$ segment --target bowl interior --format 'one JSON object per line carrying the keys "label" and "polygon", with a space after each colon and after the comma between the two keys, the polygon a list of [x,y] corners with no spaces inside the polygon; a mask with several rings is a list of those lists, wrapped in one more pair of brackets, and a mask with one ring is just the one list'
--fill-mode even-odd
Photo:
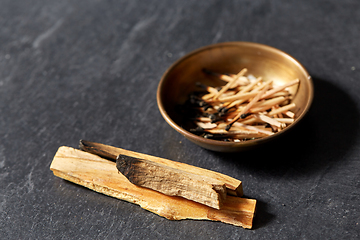
{"label": "bowl interior", "polygon": [[[268,140],[290,128],[294,125],[302,118],[309,108],[313,97],[313,88],[311,77],[300,63],[286,53],[272,47],[256,43],[242,42],[231,42],[229,43],[223,43],[207,46],[192,52],[178,60],[166,71],[161,80],[158,89],[157,98],[160,111],[167,122],[176,130],[192,141],[208,149],[219,151],[227,151],[226,149],[233,151],[238,148],[256,144]],[[270,80],[281,85],[296,79],[300,79],[300,84],[289,88],[289,90],[294,96],[292,102],[296,103],[296,108],[292,110],[296,115],[296,119],[294,123],[282,131],[269,137],[239,143],[223,142],[215,140],[205,139],[189,132],[191,125],[176,109],[188,99],[189,94],[196,90],[196,82],[200,82],[210,86],[221,86],[226,84],[222,81],[203,72],[203,68],[220,73],[231,73],[235,74],[244,68],[248,68],[248,73],[258,77],[262,77],[265,81]]]}

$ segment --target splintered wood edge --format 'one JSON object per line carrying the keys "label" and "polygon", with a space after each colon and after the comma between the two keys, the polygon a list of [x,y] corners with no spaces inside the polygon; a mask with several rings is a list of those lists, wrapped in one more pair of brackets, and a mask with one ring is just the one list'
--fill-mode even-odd
{"label": "splintered wood edge", "polygon": [[180,197],[174,197],[168,196],[150,189],[139,187],[132,184],[121,174],[119,174],[114,163],[101,158],[93,154],[67,147],[60,147],[57,152],[50,167],[54,175],[85,187],[100,193],[136,204],[149,211],[171,220],[191,219],[219,221],[241,227],[251,229],[256,206],[256,200],[230,196],[227,197],[223,205],[222,209],[218,210]]}
{"label": "splintered wood edge", "polygon": [[119,148],[104,144],[81,140],[80,143],[80,149],[92,153],[115,160],[118,155],[125,155],[133,157],[147,160],[166,165],[170,167],[177,168],[191,173],[209,177],[224,182],[227,189],[227,193],[234,196],[243,196],[243,192],[242,183],[240,180],[233,178],[224,174],[220,173],[194,166],[179,162],[173,161],[163,158],[153,156]]}

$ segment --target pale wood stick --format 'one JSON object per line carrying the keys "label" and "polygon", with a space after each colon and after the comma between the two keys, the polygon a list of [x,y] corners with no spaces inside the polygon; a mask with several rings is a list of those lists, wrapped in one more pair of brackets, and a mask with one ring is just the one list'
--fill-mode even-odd
{"label": "pale wood stick", "polygon": [[226,119],[232,119],[236,117],[239,113],[240,112],[247,106],[245,105],[240,105],[242,106],[238,106],[238,108],[234,111],[227,114],[225,116]]}
{"label": "pale wood stick", "polygon": [[226,188],[224,183],[216,180],[195,174],[190,173],[158,163],[157,163],[143,159],[131,157],[124,155],[118,155],[116,162],[116,167],[130,182],[138,186],[145,187],[160,192],[169,196],[179,196],[217,209],[221,208],[226,197]]}
{"label": "pale wood stick", "polygon": [[245,108],[241,110],[235,118],[230,122],[226,128],[226,130],[229,130],[232,124],[238,120],[240,118],[242,118],[242,115],[248,112],[248,111],[261,97],[268,89],[270,87],[271,81],[269,81],[265,87],[251,100]]}
{"label": "pale wood stick", "polygon": [[[241,122],[235,122],[232,127],[231,131],[243,131],[247,130],[264,133],[264,134],[268,135],[272,135],[272,133],[270,129],[266,129],[265,123],[264,125],[259,125],[251,126],[253,125],[244,124]],[[227,124],[225,123],[221,123],[214,129],[220,129],[224,130]]]}
{"label": "pale wood stick", "polygon": [[258,119],[253,116],[251,116],[247,119],[241,119],[243,120],[239,119],[238,122],[240,123],[249,125],[255,123],[259,121]]}
{"label": "pale wood stick", "polygon": [[273,98],[281,96],[285,97],[289,97],[290,99],[291,95],[288,91],[280,91],[278,92],[277,92],[273,94],[270,96],[269,97]]}
{"label": "pale wood stick", "polygon": [[206,90],[210,93],[212,93],[217,94],[218,92],[219,91],[215,88],[208,86],[206,86]]}
{"label": "pale wood stick", "polygon": [[294,122],[294,119],[292,118],[274,118],[275,120],[281,122],[281,123],[285,123],[289,124]]}
{"label": "pale wood stick", "polygon": [[[238,94],[245,93],[249,91],[257,84],[261,81],[262,81],[262,77],[257,78],[255,81],[254,81],[240,90]],[[227,107],[230,108],[240,104],[246,101],[246,99],[239,99],[227,104]]]}
{"label": "pale wood stick", "polygon": [[262,81],[262,77],[258,77],[255,81],[252,82],[248,85],[243,88],[240,92],[243,93],[250,91],[255,87],[253,86],[255,86],[260,82]]}
{"label": "pale wood stick", "polygon": [[96,155],[67,147],[60,147],[57,152],[51,164],[50,168],[56,176],[88,188],[97,192],[136,204],[149,211],[171,220],[191,219],[220,221],[226,223],[251,229],[256,205],[256,200],[227,196],[220,210],[215,209],[193,201],[180,197],[168,196],[153,190],[137,186],[129,182],[127,178],[117,171],[115,162],[111,162]]}
{"label": "pale wood stick", "polygon": [[233,96],[238,92],[234,91],[228,91],[224,92],[221,96],[222,97],[228,97]]}
{"label": "pale wood stick", "polygon": [[[278,114],[275,114],[271,117],[275,118],[278,118]],[[275,106],[272,106],[271,108],[272,112],[275,108]]]}
{"label": "pale wood stick", "polygon": [[206,122],[196,122],[196,125],[204,129],[212,129],[217,127],[217,124],[216,123]]}
{"label": "pale wood stick", "polygon": [[204,84],[200,82],[196,82],[196,86],[197,86],[202,89],[210,93],[212,93],[217,94],[218,92],[219,91],[215,88]]}
{"label": "pale wood stick", "polygon": [[216,93],[210,93],[206,94],[201,97],[203,100],[207,100],[213,98],[214,97]]}
{"label": "pale wood stick", "polygon": [[284,101],[285,99],[285,97],[278,97],[273,99],[262,101],[264,102],[259,102],[255,104],[254,105],[250,110],[251,113],[259,112],[264,111],[271,108],[271,107]]}
{"label": "pale wood stick", "polygon": [[215,102],[227,102],[232,101],[230,102],[237,100],[244,99],[242,100],[247,100],[255,96],[260,92],[258,91],[254,91],[250,92],[244,93],[239,93],[229,97],[222,97],[216,100],[212,100]]}
{"label": "pale wood stick", "polygon": [[241,85],[248,85],[250,81],[249,80],[247,77],[243,76],[241,76],[238,80],[238,84]]}
{"label": "pale wood stick", "polygon": [[239,122],[235,122],[233,125],[233,127],[242,127],[247,129],[252,130],[268,135],[273,135],[274,133],[270,131],[262,129],[256,126],[252,126],[244,124]]}
{"label": "pale wood stick", "polygon": [[284,123],[282,123],[278,121],[263,114],[254,114],[255,117],[265,122],[280,128],[280,127],[284,127]]}
{"label": "pale wood stick", "polygon": [[261,90],[265,87],[269,85],[270,82],[272,85],[272,81],[265,81],[267,82],[263,82],[258,86],[254,87],[251,92],[256,92]]}
{"label": "pale wood stick", "polygon": [[[232,74],[228,75],[224,74],[219,74],[213,73],[211,74],[217,75],[220,79],[224,81],[229,82],[233,81],[234,77],[238,76],[236,75],[238,74]],[[242,75],[241,77],[243,77]]]}
{"label": "pale wood stick", "polygon": [[205,131],[205,132],[213,134],[228,135],[233,135],[250,134],[258,134],[259,132],[255,130],[251,130],[241,129],[237,128],[236,130],[232,129],[231,131],[227,131],[224,129],[209,129]]}
{"label": "pale wood stick", "polygon": [[236,100],[232,102],[230,102],[228,103],[227,108],[229,108],[233,107],[237,105],[239,105],[245,102],[247,100],[245,99],[238,99],[240,100]]}
{"label": "pale wood stick", "polygon": [[196,121],[205,123],[210,122],[211,122],[211,119],[208,117],[199,117],[195,118]]}
{"label": "pale wood stick", "polygon": [[230,76],[223,74],[219,74],[219,78],[224,81],[229,82],[233,81],[234,78]]}
{"label": "pale wood stick", "polygon": [[268,113],[268,116],[272,116],[276,114],[286,112],[291,109],[295,107],[296,107],[295,103],[291,103],[289,104],[284,106],[277,109],[273,110]]}
{"label": "pale wood stick", "polygon": [[254,133],[252,134],[242,134],[232,135],[231,137],[235,139],[245,139],[258,138],[262,138],[266,136],[266,135],[259,133]]}
{"label": "pale wood stick", "polygon": [[278,106],[278,104],[283,102],[287,99],[285,97],[281,96],[279,97],[273,98],[264,100],[264,99],[255,104],[254,107],[269,107],[266,109],[269,109],[275,106]]}
{"label": "pale wood stick", "polygon": [[232,81],[229,82],[223,87],[222,88],[213,98],[215,100],[220,96],[226,91],[242,76],[247,72],[247,69],[245,68],[243,69],[234,77]]}
{"label": "pale wood stick", "polygon": [[193,166],[187,164],[149,155],[135,152],[111,146],[99,143],[82,140],[80,142],[80,149],[89,152],[96,154],[100,156],[115,160],[119,154],[152,161],[159,163],[164,164],[170,167],[177,168],[188,172],[205,176],[213,178],[218,180],[224,182],[227,188],[228,194],[239,196],[243,196],[242,182],[226,175],[209,170],[204,169]]}
{"label": "pale wood stick", "polygon": [[295,114],[293,112],[289,111],[286,111],[282,113],[291,118],[294,118]]}
{"label": "pale wood stick", "polygon": [[[248,85],[249,83],[249,82],[248,78],[244,76],[240,76],[236,82],[235,81],[231,87],[230,85],[230,88],[234,88],[239,86]],[[234,78],[238,75],[234,74],[228,74],[232,77]]]}
{"label": "pale wood stick", "polygon": [[286,88],[299,83],[299,79],[296,79],[292,81],[280,86],[275,88],[264,94],[265,95],[261,98],[265,98],[269,97],[274,94],[285,89]]}

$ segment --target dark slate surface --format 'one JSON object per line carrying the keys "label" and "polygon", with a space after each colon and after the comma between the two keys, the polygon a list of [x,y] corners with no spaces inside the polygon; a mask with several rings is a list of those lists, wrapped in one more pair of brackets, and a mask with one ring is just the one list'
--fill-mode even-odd
{"label": "dark slate surface", "polygon": [[[356,0],[330,1],[252,1],[190,0],[162,1],[158,0],[144,1],[100,1],[96,0],[62,1],[29,0],[24,1],[0,0],[0,239],[322,239],[360,239],[360,138],[359,134],[360,50],[360,2]],[[302,123],[283,139],[257,150],[236,154],[220,154],[201,149],[170,128],[162,118],[156,106],[156,90],[160,77],[175,60],[192,50],[209,44],[227,41],[251,41],[270,45],[291,54],[303,64],[314,78],[315,97],[312,109]],[[217,222],[185,220],[181,221],[169,221],[132,204],[103,195],[55,177],[48,168],[56,151],[62,145],[77,147],[79,139],[86,139],[187,163],[221,172],[242,180],[246,197],[258,199],[258,210],[252,231]],[[281,153],[276,150],[281,148],[286,149]]]}

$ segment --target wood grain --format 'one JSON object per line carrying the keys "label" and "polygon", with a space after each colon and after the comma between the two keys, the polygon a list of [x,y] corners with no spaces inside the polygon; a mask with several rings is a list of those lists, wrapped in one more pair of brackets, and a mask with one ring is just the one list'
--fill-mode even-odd
{"label": "wood grain", "polygon": [[226,189],[225,184],[217,180],[211,178],[205,177],[174,168],[169,167],[165,165],[142,159],[131,157],[124,155],[119,155],[116,161],[116,168],[133,184],[155,190],[170,196],[180,196],[193,201],[218,209],[220,209],[226,196]]}
{"label": "wood grain", "polygon": [[137,204],[143,208],[171,220],[192,219],[198,219],[218,221],[251,229],[255,210],[256,200],[237,197],[232,196],[228,196],[224,202],[221,210],[215,209],[199,203],[175,196],[168,196],[159,192],[146,188],[137,186],[129,182],[129,180],[118,171],[116,167],[116,163],[87,152],[68,147],[60,147],[55,155],[50,167],[54,174],[59,177],[83,186],[103,194]]}
{"label": "wood grain", "polygon": [[217,180],[224,183],[227,189],[227,193],[231,195],[238,196],[242,196],[243,194],[242,182],[241,181],[226,175],[220,173],[205,169],[183,163],[169,160],[164,158],[157,157],[127,150],[99,143],[82,140],[80,142],[80,149],[81,149],[87,152],[93,153],[100,156],[111,159],[115,161],[118,155],[125,155],[137,158],[148,160],[153,162],[162,164],[167,166],[185,171],[191,173],[196,174]]}

